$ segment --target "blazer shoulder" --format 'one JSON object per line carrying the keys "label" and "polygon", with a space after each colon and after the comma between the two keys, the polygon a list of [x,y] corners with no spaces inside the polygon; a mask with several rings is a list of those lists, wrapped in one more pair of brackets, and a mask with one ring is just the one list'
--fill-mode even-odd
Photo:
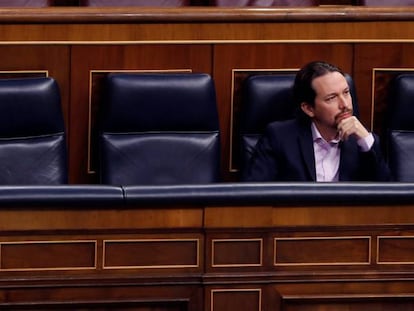
{"label": "blazer shoulder", "polygon": [[278,121],[274,121],[268,124],[266,130],[268,133],[275,134],[281,134],[289,136],[292,134],[296,134],[302,127],[298,120],[294,119],[288,119],[290,120]]}

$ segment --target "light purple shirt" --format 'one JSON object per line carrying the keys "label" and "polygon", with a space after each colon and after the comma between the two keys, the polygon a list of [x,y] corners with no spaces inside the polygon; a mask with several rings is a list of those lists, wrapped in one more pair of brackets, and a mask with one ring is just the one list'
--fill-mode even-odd
{"label": "light purple shirt", "polygon": [[[316,177],[316,181],[321,182],[335,182],[339,180],[339,170],[340,156],[339,139],[335,139],[328,142],[323,138],[313,122],[311,126],[313,141],[315,159]],[[372,146],[374,142],[374,138],[371,132],[367,137],[359,139],[357,143],[363,152],[367,152]]]}

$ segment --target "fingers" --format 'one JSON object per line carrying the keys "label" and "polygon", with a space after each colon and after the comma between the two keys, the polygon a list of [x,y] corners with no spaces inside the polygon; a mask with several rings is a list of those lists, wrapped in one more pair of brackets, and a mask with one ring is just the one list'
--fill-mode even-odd
{"label": "fingers", "polygon": [[341,119],[338,124],[338,128],[339,138],[342,140],[346,140],[352,135],[356,135],[357,139],[365,137],[369,135],[369,133],[365,128],[355,116],[351,116],[351,117]]}

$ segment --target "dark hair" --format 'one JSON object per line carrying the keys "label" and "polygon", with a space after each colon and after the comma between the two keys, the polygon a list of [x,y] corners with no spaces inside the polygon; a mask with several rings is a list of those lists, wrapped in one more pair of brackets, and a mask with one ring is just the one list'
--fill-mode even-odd
{"label": "dark hair", "polygon": [[314,61],[307,64],[300,69],[296,75],[293,88],[293,99],[297,109],[301,110],[300,107],[301,103],[305,102],[313,106],[315,101],[316,93],[312,86],[312,81],[316,78],[324,75],[331,72],[338,72],[344,75],[344,73],[337,67],[333,65],[323,61]]}

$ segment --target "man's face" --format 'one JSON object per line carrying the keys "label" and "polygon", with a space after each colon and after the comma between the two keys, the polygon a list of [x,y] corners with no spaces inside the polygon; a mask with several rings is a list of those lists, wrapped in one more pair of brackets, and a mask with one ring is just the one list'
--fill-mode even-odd
{"label": "man's face", "polygon": [[316,78],[312,81],[312,86],[316,94],[314,106],[307,104],[302,108],[314,121],[320,131],[327,130],[331,132],[336,131],[339,121],[352,115],[352,100],[348,84],[344,76],[338,72],[331,72]]}

